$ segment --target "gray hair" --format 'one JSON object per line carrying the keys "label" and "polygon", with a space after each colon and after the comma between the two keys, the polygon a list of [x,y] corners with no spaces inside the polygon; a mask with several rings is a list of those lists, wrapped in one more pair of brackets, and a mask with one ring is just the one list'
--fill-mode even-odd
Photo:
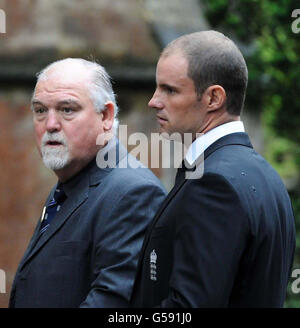
{"label": "gray hair", "polygon": [[188,71],[187,75],[193,80],[196,92],[200,99],[202,94],[209,86],[217,84],[222,86],[225,90],[226,94],[226,108],[228,113],[239,116],[243,109],[248,79],[248,70],[244,59],[240,51],[233,41],[221,33],[216,31],[201,31],[182,36],[168,44],[163,51],[161,56],[167,56],[179,50],[184,55],[188,62]]}
{"label": "gray hair", "polygon": [[119,110],[116,101],[116,96],[113,91],[110,77],[104,67],[97,63],[80,58],[67,58],[55,61],[47,66],[42,70],[36,74],[37,78],[37,82],[43,80],[47,79],[47,73],[56,66],[61,65],[80,65],[87,69],[87,70],[91,75],[91,83],[87,86],[90,92],[90,96],[93,102],[96,112],[101,113],[105,108],[105,104],[110,101],[114,104],[114,126],[113,124],[114,131],[116,131],[119,123],[117,118],[118,110]]}

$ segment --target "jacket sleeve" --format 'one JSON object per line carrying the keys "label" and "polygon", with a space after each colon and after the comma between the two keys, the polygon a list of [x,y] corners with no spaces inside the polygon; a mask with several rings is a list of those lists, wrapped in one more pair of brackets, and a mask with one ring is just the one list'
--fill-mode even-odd
{"label": "jacket sleeve", "polygon": [[188,192],[182,196],[180,215],[176,217],[176,228],[173,252],[173,265],[169,287],[169,296],[159,305],[163,307],[224,307],[228,302],[241,257],[246,244],[249,221],[238,195],[229,182],[221,176],[213,174],[207,174],[200,179],[189,182]]}
{"label": "jacket sleeve", "polygon": [[81,305],[81,307],[103,307],[107,308],[112,307],[131,307],[129,302],[131,295],[137,267],[139,253],[141,249],[146,228],[153,218],[159,206],[165,197],[165,191],[157,185],[151,183],[137,184],[132,184],[119,198],[109,205],[110,209],[108,211],[105,222],[95,228],[95,234],[96,246],[94,252],[94,279],[90,290],[86,298]]}

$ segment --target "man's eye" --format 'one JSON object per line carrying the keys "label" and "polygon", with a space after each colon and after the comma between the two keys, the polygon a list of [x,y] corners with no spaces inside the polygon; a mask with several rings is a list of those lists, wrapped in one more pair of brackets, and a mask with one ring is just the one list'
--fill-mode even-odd
{"label": "man's eye", "polygon": [[170,87],[166,86],[165,89],[166,92],[172,94],[176,92],[176,90]]}
{"label": "man's eye", "polygon": [[62,108],[63,113],[69,114],[73,112],[73,109],[68,107],[63,107],[65,108]]}
{"label": "man's eye", "polygon": [[43,108],[35,108],[34,111],[36,114],[42,114],[46,112],[47,111]]}

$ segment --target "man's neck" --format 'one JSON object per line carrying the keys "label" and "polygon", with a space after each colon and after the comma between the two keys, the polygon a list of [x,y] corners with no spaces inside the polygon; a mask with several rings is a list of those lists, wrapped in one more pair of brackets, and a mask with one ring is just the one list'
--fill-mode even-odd
{"label": "man's neck", "polygon": [[235,121],[240,121],[240,116],[232,115],[231,115],[226,112],[216,118],[213,118],[209,121],[207,123],[203,129],[202,129],[201,133],[204,134],[218,126],[223,125],[223,124]]}
{"label": "man's neck", "polygon": [[93,159],[94,158],[91,158],[88,160],[77,162],[71,162],[64,168],[60,170],[56,170],[53,172],[57,175],[59,182],[65,183],[71,179],[84,169]]}

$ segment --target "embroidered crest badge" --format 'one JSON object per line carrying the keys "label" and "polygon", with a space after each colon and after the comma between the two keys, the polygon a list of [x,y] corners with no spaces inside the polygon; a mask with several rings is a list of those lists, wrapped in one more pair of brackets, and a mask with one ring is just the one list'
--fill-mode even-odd
{"label": "embroidered crest badge", "polygon": [[157,255],[155,250],[154,248],[150,254],[150,280],[156,281],[157,279],[157,264],[156,266],[157,260]]}

